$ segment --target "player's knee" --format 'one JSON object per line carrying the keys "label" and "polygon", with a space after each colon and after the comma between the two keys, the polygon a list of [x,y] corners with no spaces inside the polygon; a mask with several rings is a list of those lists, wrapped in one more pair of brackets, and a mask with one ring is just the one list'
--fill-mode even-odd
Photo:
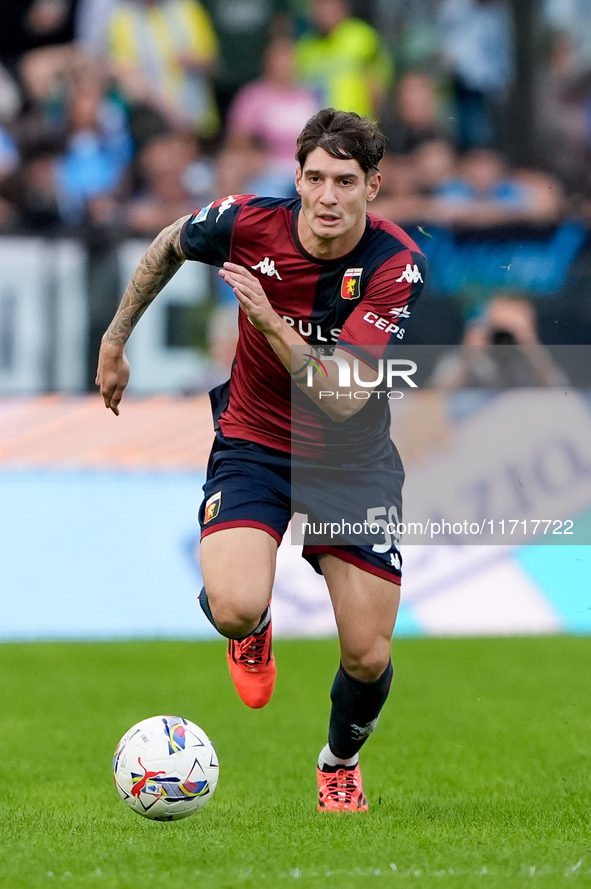
{"label": "player's knee", "polygon": [[389,646],[376,646],[365,650],[351,651],[342,651],[341,656],[342,664],[347,673],[360,681],[373,682],[380,678],[388,666],[390,658],[390,651]]}
{"label": "player's knee", "polygon": [[261,618],[261,609],[247,607],[239,604],[220,601],[215,603],[210,600],[210,604],[215,623],[220,633],[229,638],[239,639],[249,635],[259,622]]}

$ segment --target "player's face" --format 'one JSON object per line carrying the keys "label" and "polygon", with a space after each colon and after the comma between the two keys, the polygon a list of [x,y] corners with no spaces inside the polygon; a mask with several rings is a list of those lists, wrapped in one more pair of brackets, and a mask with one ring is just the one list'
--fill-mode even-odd
{"label": "player's face", "polygon": [[296,175],[296,186],[302,198],[302,209],[298,219],[298,234],[305,249],[313,255],[326,258],[343,256],[354,248],[365,230],[367,202],[373,200],[379,189],[381,177],[377,171],[366,176],[356,159],[336,159],[321,148],[316,148],[307,157],[303,168],[298,168]]}

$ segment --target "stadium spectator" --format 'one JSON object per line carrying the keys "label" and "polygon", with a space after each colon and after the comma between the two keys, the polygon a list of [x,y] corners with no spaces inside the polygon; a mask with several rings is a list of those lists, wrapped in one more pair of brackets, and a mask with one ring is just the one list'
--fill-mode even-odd
{"label": "stadium spectator", "polygon": [[537,142],[541,159],[564,183],[570,193],[588,189],[591,179],[589,172],[591,161],[591,59],[587,68],[582,68],[578,63],[572,38],[567,33],[555,33],[550,36],[546,64],[542,67],[536,92],[536,104]]}
{"label": "stadium spectator", "polygon": [[29,52],[45,48],[68,47],[74,39],[74,20],[77,0],[2,0],[2,27],[0,27],[0,62],[15,79],[20,82],[20,66],[23,59]]}
{"label": "stadium spectator", "polygon": [[59,231],[64,225],[59,202],[56,172],[60,149],[55,140],[41,136],[35,140],[28,140],[21,150],[20,164],[5,185],[7,196],[17,210],[19,226],[32,233],[45,235]]}
{"label": "stadium spectator", "polygon": [[374,204],[372,210],[379,216],[406,224],[425,222],[427,203],[420,189],[420,182],[416,165],[412,154],[400,154],[388,153],[384,156],[381,166],[383,178],[380,193]]}
{"label": "stadium spectator", "polygon": [[217,39],[209,16],[198,0],[115,0],[108,19],[109,59],[126,98],[133,104],[148,108],[172,128],[190,128],[203,137],[213,137],[219,128],[219,116],[214,96],[211,78],[218,51]]}
{"label": "stadium spectator", "polygon": [[493,149],[473,149],[459,158],[452,143],[445,139],[432,139],[421,144],[411,154],[388,157],[384,166],[384,194],[375,205],[376,212],[391,219],[403,219],[407,224],[411,222],[479,229],[519,224],[532,225],[554,225],[562,219],[566,208],[564,191],[559,179],[536,168],[510,169],[501,153]]}
{"label": "stadium spectator", "polygon": [[19,158],[19,154],[17,144],[6,129],[0,126],[0,180],[8,175],[18,166]]}
{"label": "stadium spectator", "polygon": [[[569,386],[569,376],[555,361],[549,349],[540,341],[537,328],[537,315],[534,303],[523,294],[511,291],[497,292],[482,308],[480,313],[466,324],[461,344],[444,352],[436,363],[424,387],[410,399],[404,422],[397,426],[396,434],[397,444],[406,463],[421,462],[433,453],[450,447],[454,439],[454,420],[467,416],[487,404],[499,391],[507,388]],[[463,390],[461,396],[450,402],[446,396],[448,392]]]}
{"label": "stadium spectator", "polygon": [[457,137],[461,149],[498,145],[501,141],[500,120],[503,105],[514,76],[513,32],[510,8],[507,0],[441,0],[438,21],[441,38],[442,58],[450,76],[457,120]]}
{"label": "stadium spectator", "polygon": [[308,119],[319,109],[317,98],[312,91],[296,82],[294,68],[294,43],[290,37],[275,37],[264,54],[263,76],[241,88],[235,97],[228,112],[225,147],[219,159],[220,171],[219,194],[251,193],[282,197],[295,195],[294,177],[295,163],[293,148],[299,133]]}
{"label": "stadium spectator", "polygon": [[211,18],[219,43],[219,56],[214,72],[214,85],[219,109],[224,121],[230,104],[239,89],[248,83],[262,76],[264,52],[274,36],[290,34],[292,26],[290,14],[293,0],[201,0]]}
{"label": "stadium spectator", "polygon": [[63,94],[63,78],[77,56],[76,48],[73,42],[76,0],[5,0],[2,4],[2,26],[0,30],[0,60],[21,95],[17,104],[23,108],[15,122],[15,133],[18,139],[24,138],[29,157],[31,143],[38,140],[45,141],[47,136],[53,136],[51,116],[54,104],[60,102]]}
{"label": "stadium spectator", "polygon": [[138,159],[140,182],[139,193],[127,201],[126,208],[127,228],[135,235],[152,236],[179,217],[192,212],[196,205],[206,204],[212,197],[211,192],[214,182],[214,175],[208,164],[199,157],[199,146],[194,134],[179,132],[172,132],[154,137],[143,147]]}
{"label": "stadium spectator", "polygon": [[429,382],[434,387],[448,389],[481,387],[495,389],[514,387],[529,387],[563,385],[568,384],[568,378],[564,371],[556,364],[549,351],[538,339],[536,312],[533,303],[522,295],[511,292],[499,292],[487,303],[481,315],[467,324],[461,347],[443,355],[434,369]]}
{"label": "stadium spectator", "polygon": [[46,94],[42,77],[35,81],[28,95],[27,108],[15,125],[23,162],[11,180],[10,186],[21,213],[21,224],[37,229],[45,224],[53,229],[61,225],[70,227],[93,221],[95,210],[104,224],[109,224],[110,212],[115,210],[114,200],[125,180],[127,169],[133,153],[133,146],[127,117],[120,101],[110,92],[111,84],[103,65],[98,61],[82,57],[74,47],[66,63],[53,80],[46,81]]}
{"label": "stadium spectator", "polygon": [[82,51],[89,56],[103,58],[108,44],[108,23],[112,8],[117,0],[77,0],[74,28],[75,39]]}
{"label": "stadium spectator", "polygon": [[392,81],[393,67],[388,51],[378,32],[366,22],[352,15],[349,0],[312,0],[310,11],[310,30],[298,39],[296,47],[297,72],[301,80],[316,91],[320,105],[346,110],[352,110],[362,115],[376,116],[383,104],[385,94]]}
{"label": "stadium spectator", "polygon": [[458,156],[453,142],[449,139],[439,137],[425,141],[418,145],[413,152],[412,157],[419,190],[424,196],[431,197],[438,188],[454,179],[458,172]]}
{"label": "stadium spectator", "polygon": [[16,225],[35,229],[47,225],[49,231],[60,225],[55,166],[55,161],[63,147],[59,125],[52,118],[52,104],[63,95],[62,79],[76,53],[73,45],[75,12],[77,0],[2,0],[0,36],[0,107],[2,170],[0,177],[0,222],[5,228]]}
{"label": "stadium spectator", "polygon": [[386,136],[389,153],[404,154],[412,151],[419,145],[428,140],[453,137],[453,127],[445,110],[440,84],[428,73],[419,70],[406,73],[396,82],[392,95],[392,99],[382,110],[380,117],[383,131]]}
{"label": "stadium spectator", "polygon": [[591,0],[542,0],[541,9],[544,21],[551,31],[563,35],[570,45],[575,69],[580,72],[591,70]]}
{"label": "stadium spectator", "polygon": [[380,28],[390,46],[394,48],[397,66],[402,72],[419,68],[432,71],[437,64],[440,45],[440,37],[437,25],[437,13],[441,0],[415,0],[411,3],[406,0],[380,0],[377,6],[380,18]]}
{"label": "stadium spectator", "polygon": [[89,61],[73,70],[69,79],[65,105],[65,147],[56,164],[56,174],[60,211],[65,224],[75,225],[91,218],[96,211],[103,220],[105,214],[104,203],[113,198],[122,184],[133,153],[132,141],[126,117],[119,103],[108,94],[108,81],[100,63]]}
{"label": "stadium spectator", "polygon": [[511,172],[500,152],[492,149],[478,148],[470,151],[461,159],[457,174],[435,186],[428,207],[428,216],[431,221],[470,228],[495,226],[519,223],[542,224],[553,224],[559,219],[564,208],[562,187],[555,178],[533,169]]}
{"label": "stadium spectator", "polygon": [[6,183],[10,181],[10,177],[18,167],[20,158],[17,144],[8,131],[0,125],[0,230],[6,230],[16,222],[17,216],[16,207],[5,192]]}
{"label": "stadium spectator", "polygon": [[7,122],[13,120],[21,110],[22,106],[22,93],[14,77],[9,74],[8,70],[0,64],[0,121]]}
{"label": "stadium spectator", "polygon": [[414,223],[433,222],[438,217],[430,199],[442,184],[452,180],[457,171],[457,155],[453,145],[447,138],[434,138],[422,142],[411,152],[404,154],[387,153],[382,164],[383,186],[374,207],[376,213],[390,219],[402,220],[407,224]]}

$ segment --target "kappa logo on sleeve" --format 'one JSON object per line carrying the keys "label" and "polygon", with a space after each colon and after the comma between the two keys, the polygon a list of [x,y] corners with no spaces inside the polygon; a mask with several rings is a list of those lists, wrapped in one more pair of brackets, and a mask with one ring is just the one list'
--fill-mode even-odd
{"label": "kappa logo on sleeve", "polygon": [[351,268],[346,270],[342,280],[340,296],[344,299],[355,300],[361,296],[360,282],[361,276],[363,272],[363,268]]}
{"label": "kappa logo on sleeve", "polygon": [[207,500],[205,505],[204,520],[204,525],[218,516],[221,506],[222,492],[218,491]]}
{"label": "kappa logo on sleeve", "polygon": [[231,207],[232,204],[236,202],[236,198],[232,195],[230,195],[223,200],[220,204],[218,208],[218,213],[216,219],[216,223],[218,222],[222,214]]}
{"label": "kappa logo on sleeve", "polygon": [[402,273],[400,277],[395,282],[400,282],[405,281],[408,283],[423,283],[423,279],[419,270],[415,263],[411,268],[411,264],[407,264],[405,269]]}

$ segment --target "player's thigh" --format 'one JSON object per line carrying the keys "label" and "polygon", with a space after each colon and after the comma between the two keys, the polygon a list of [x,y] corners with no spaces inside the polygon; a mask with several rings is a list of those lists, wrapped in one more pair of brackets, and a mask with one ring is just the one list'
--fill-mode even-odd
{"label": "player's thigh", "polygon": [[338,630],[343,664],[347,670],[358,678],[370,681],[379,677],[388,664],[391,642],[400,600],[400,586],[326,552],[318,557],[330,593]]}
{"label": "player's thigh", "polygon": [[261,529],[248,527],[235,527],[221,529],[202,538],[200,550],[201,570],[207,595],[214,614],[223,607],[245,614],[252,612],[256,618],[263,612],[270,598],[275,572],[277,543],[273,536]]}

